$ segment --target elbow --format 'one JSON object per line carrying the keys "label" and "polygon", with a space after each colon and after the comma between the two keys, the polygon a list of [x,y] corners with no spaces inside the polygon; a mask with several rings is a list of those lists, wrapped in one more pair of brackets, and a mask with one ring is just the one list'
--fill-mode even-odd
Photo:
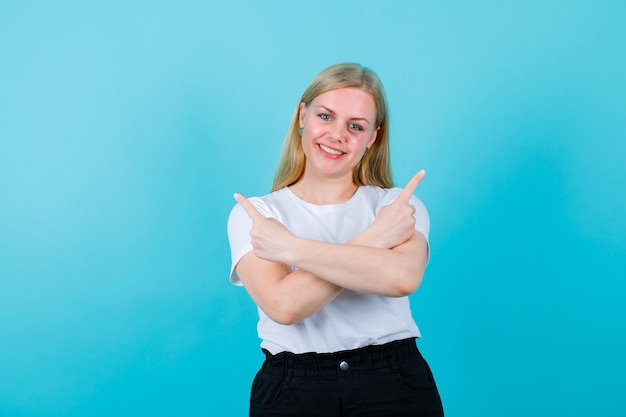
{"label": "elbow", "polygon": [[396,281],[393,290],[393,295],[397,297],[409,296],[417,291],[422,282],[423,272],[418,272],[412,271],[400,275]]}
{"label": "elbow", "polygon": [[283,325],[292,325],[297,323],[302,320],[295,314],[290,312],[276,312],[269,317],[277,323]]}
{"label": "elbow", "polygon": [[275,300],[273,304],[266,309],[263,310],[269,318],[275,322],[282,325],[290,325],[295,324],[299,322],[303,319],[288,303],[284,302],[280,302],[280,300]]}
{"label": "elbow", "polygon": [[397,297],[401,297],[408,296],[412,294],[418,290],[419,284],[411,281],[400,281],[394,290],[394,295]]}

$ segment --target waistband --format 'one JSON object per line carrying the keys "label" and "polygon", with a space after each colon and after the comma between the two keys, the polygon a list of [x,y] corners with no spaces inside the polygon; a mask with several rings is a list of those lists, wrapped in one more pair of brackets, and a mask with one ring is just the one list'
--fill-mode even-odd
{"label": "waistband", "polygon": [[415,338],[409,338],[380,345],[372,345],[360,348],[330,353],[308,353],[296,354],[289,352],[283,352],[273,355],[263,348],[266,358],[262,366],[262,371],[273,375],[306,377],[306,376],[329,375],[329,376],[347,373],[361,372],[384,368],[390,368],[397,370],[399,363],[420,354],[415,342]]}

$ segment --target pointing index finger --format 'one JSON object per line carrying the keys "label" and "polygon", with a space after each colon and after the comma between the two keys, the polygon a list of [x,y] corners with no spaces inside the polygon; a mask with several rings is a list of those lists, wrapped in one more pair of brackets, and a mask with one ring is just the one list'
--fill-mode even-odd
{"label": "pointing index finger", "polygon": [[404,201],[402,202],[408,203],[410,199],[417,187],[420,183],[426,174],[424,170],[420,170],[407,184],[397,197],[397,200]]}
{"label": "pointing index finger", "polygon": [[233,196],[236,201],[240,204],[252,220],[254,222],[265,218],[251,202],[245,197],[237,193],[236,192]]}

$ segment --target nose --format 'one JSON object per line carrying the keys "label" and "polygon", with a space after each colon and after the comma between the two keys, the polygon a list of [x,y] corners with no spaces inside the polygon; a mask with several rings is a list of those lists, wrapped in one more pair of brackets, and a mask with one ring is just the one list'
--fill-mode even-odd
{"label": "nose", "polygon": [[340,141],[344,138],[345,132],[345,127],[340,123],[333,123],[331,127],[330,128],[329,134],[330,138],[336,141]]}

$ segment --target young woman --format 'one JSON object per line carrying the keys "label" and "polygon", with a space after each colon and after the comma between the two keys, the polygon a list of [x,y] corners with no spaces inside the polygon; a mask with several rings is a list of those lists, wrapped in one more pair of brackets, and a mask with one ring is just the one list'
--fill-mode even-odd
{"label": "young woman", "polygon": [[393,187],[390,171],[387,106],[383,86],[374,72],[357,64],[345,63],[326,68],[308,86],[298,104],[289,129],[270,195],[248,199],[235,193],[236,204],[228,219],[228,232],[232,256],[231,283],[244,286],[259,308],[258,332],[266,358],[253,383],[250,401],[250,416],[443,416],[443,409],[432,374],[414,342],[420,334],[411,314],[408,296],[420,286],[428,258],[429,217],[424,205],[412,194],[426,173],[419,171],[403,189]]}

